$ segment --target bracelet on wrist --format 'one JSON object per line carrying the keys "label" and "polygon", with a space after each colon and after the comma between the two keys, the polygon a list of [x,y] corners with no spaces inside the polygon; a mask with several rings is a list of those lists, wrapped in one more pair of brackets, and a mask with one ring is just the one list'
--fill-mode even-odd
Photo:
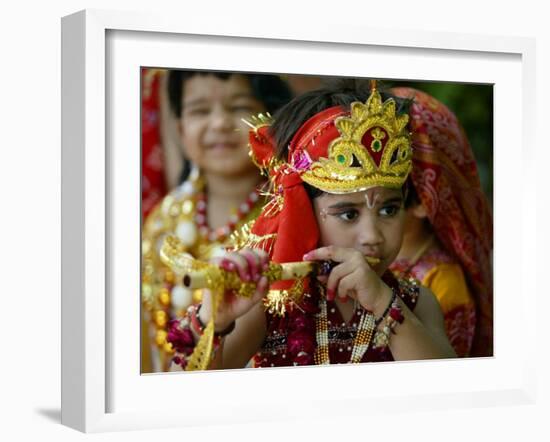
{"label": "bracelet on wrist", "polygon": [[[201,320],[199,314],[202,304],[198,304],[195,306],[191,306],[190,309],[192,309],[191,317],[192,323],[194,327],[198,334],[203,334],[205,326]],[[226,328],[220,331],[215,331],[213,336],[220,338],[225,336],[231,333],[234,329],[236,325],[236,321],[232,321]]]}
{"label": "bracelet on wrist", "polygon": [[[189,307],[186,314],[183,318],[177,319],[170,322],[169,327],[168,335],[166,340],[171,344],[175,351],[172,361],[176,364],[180,366],[185,370],[189,361],[195,350],[197,344],[196,339],[197,335],[201,340],[206,327],[199,318],[199,312],[202,304],[196,304]],[[221,334],[215,332],[214,337],[212,353],[212,360],[220,344]],[[231,332],[235,326],[234,321],[231,325],[221,332],[227,334]]]}
{"label": "bracelet on wrist", "polygon": [[215,331],[214,335],[220,338],[224,337],[228,335],[234,330],[236,325],[236,321],[234,320],[224,329],[220,331]]}
{"label": "bracelet on wrist", "polygon": [[388,314],[397,297],[397,294],[395,290],[391,289],[392,293],[390,300],[384,311],[375,321],[375,326],[378,326],[382,321]]}
{"label": "bracelet on wrist", "polygon": [[191,329],[190,317],[186,316],[184,317],[170,321],[166,340],[172,347],[175,353],[171,360],[176,364],[180,366],[185,370],[188,361],[195,348],[196,344],[195,337]]}
{"label": "bracelet on wrist", "polygon": [[383,321],[384,323],[381,329],[378,329],[373,338],[373,348],[381,351],[387,348],[390,340],[391,334],[395,334],[395,327],[404,321],[404,317],[399,303],[399,299],[396,290],[392,288],[392,297],[387,307],[382,316],[375,320],[375,326],[378,327]]}

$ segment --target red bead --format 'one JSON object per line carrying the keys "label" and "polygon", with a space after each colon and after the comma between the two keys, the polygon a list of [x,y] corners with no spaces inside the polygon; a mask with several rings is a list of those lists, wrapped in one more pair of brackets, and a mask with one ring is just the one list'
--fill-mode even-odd
{"label": "red bead", "polygon": [[404,318],[400,309],[398,308],[391,308],[389,312],[390,317],[396,321],[400,323],[403,322]]}

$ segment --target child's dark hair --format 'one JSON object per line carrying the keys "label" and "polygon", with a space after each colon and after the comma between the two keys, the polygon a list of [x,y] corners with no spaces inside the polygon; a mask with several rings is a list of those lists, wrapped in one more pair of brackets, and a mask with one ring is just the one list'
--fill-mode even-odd
{"label": "child's dark hair", "polygon": [[[366,102],[371,92],[369,81],[364,79],[337,79],[328,81],[324,87],[298,96],[281,108],[274,116],[274,122],[270,129],[271,135],[276,143],[276,154],[279,159],[287,160],[289,143],[297,131],[306,121],[318,113],[328,108],[338,105],[347,108],[356,101]],[[408,113],[412,100],[393,96],[383,89],[385,88],[378,83],[378,89],[384,101],[390,98],[394,99],[397,105],[396,114]],[[303,183],[310,199],[320,196],[323,192],[316,188]]]}
{"label": "child's dark hair", "polygon": [[170,70],[167,84],[170,107],[176,117],[180,118],[182,114],[182,97],[185,81],[197,75],[202,76],[211,75],[222,80],[226,80],[234,74],[239,74],[248,79],[254,97],[265,105],[266,110],[272,114],[292,98],[292,93],[286,82],[276,75],[264,74],[255,74],[209,71]]}
{"label": "child's dark hair", "polygon": [[417,193],[414,185],[410,175],[404,185],[404,189],[406,189],[404,204],[404,208],[407,209],[414,206],[421,204],[420,199]]}

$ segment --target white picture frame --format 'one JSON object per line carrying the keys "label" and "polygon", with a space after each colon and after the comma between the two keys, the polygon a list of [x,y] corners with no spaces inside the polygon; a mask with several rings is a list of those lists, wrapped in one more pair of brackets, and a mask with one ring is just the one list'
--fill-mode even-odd
{"label": "white picture frame", "polygon": [[[333,26],[329,31],[322,27],[232,20],[218,23],[199,16],[183,22],[177,17],[87,9],[62,19],[62,424],[86,432],[192,426],[216,423],[240,423],[316,417],[340,416],[425,409],[445,409],[533,403],[536,395],[535,368],[535,320],[528,314],[537,301],[533,278],[527,278],[527,253],[535,250],[535,195],[525,191],[535,180],[528,172],[534,161],[533,103],[535,99],[535,47],[533,39],[414,31],[393,32],[361,26]],[[139,319],[139,228],[139,187],[134,187],[139,173],[139,117],[139,88],[134,88],[140,65],[205,69],[245,70],[259,71],[467,81],[495,82],[495,354],[494,358],[309,368],[139,375]],[[508,170],[518,170],[518,158],[498,153],[519,148],[524,186],[514,186],[504,178]],[[335,372],[346,394],[337,397],[316,387],[322,381],[331,385]],[[524,207],[517,218],[505,217],[505,196]],[[304,394],[289,404],[273,383],[287,386]],[[519,257],[512,263],[503,258],[504,238],[513,230],[520,233],[520,240],[506,246],[506,256]],[[351,62],[363,53],[380,62],[366,72],[363,63]],[[406,375],[419,381],[414,385],[396,386],[392,380]],[[519,261],[521,265],[519,277],[509,282],[504,278]],[[377,385],[362,384],[363,377],[376,377]],[[522,341],[509,322],[522,325]],[[429,60],[430,72],[422,76],[421,64]],[[130,228],[121,219],[135,216]],[[170,401],[188,395],[194,401]],[[208,57],[210,48],[225,49]],[[312,73],[311,56],[319,59]],[[270,387],[270,395],[254,395]],[[242,56],[228,59],[231,50]],[[182,44],[189,52],[174,51]],[[126,86],[117,88],[122,77]],[[326,63],[328,57],[338,63]],[[234,413],[227,416],[228,406]]]}

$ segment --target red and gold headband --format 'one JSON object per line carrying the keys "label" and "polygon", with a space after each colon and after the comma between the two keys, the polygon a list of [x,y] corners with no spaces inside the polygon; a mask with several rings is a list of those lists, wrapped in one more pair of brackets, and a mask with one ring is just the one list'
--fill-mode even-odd
{"label": "red and gold headband", "polygon": [[271,176],[292,171],[299,174],[302,181],[327,193],[342,194],[355,192],[378,186],[401,188],[412,168],[412,152],[410,135],[406,129],[409,118],[407,114],[396,116],[396,102],[391,98],[383,102],[380,94],[374,87],[366,103],[352,102],[349,113],[337,106],[324,110],[306,121],[296,133],[289,146],[289,153],[286,165],[275,160],[272,146],[267,133],[270,123],[269,119],[261,115],[247,122],[253,129],[250,137],[251,155],[257,165],[268,170]]}

